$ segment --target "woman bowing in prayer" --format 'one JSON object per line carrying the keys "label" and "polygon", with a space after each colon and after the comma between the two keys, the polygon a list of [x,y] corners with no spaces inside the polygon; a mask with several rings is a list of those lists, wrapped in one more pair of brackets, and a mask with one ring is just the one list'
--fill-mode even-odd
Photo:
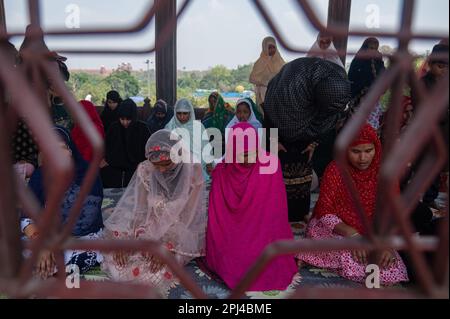
{"label": "woman bowing in prayer", "polygon": [[256,102],[259,112],[264,115],[264,110],[263,106],[265,101],[265,97],[268,85],[272,78],[277,75],[285,64],[285,62],[278,51],[276,41],[273,37],[267,37],[263,40],[262,47],[262,52],[259,59],[255,63],[249,79],[250,83],[255,84]]}
{"label": "woman bowing in prayer", "polygon": [[[224,280],[228,287],[234,289],[267,246],[276,241],[293,239],[292,231],[288,222],[288,213],[285,188],[278,158],[261,150],[258,144],[258,134],[255,128],[248,123],[242,122],[233,126],[230,132],[224,161],[217,166],[213,172],[209,204],[206,252],[207,266]],[[251,286],[250,291],[256,291],[285,290],[291,282],[297,270],[293,256],[284,256],[274,259]],[[265,172],[261,169],[266,166],[260,159],[263,153],[270,159],[269,163],[275,163],[273,172]]]}
{"label": "woman bowing in prayer", "polygon": [[[145,147],[147,160],[139,165],[128,187],[111,216],[105,222],[105,237],[111,239],[150,240],[163,244],[174,256],[180,265],[185,265],[193,259],[204,255],[205,233],[207,216],[204,201],[204,182],[201,165],[181,162],[177,164],[172,161],[171,152],[172,148],[182,140],[169,130],[161,130],[152,135]],[[167,296],[170,288],[175,284],[177,280],[172,271],[156,257],[145,253],[133,253],[119,252],[106,255],[102,268],[113,280],[118,281],[147,283],[157,287],[163,296]],[[181,152],[189,152],[186,147]]]}
{"label": "woman bowing in prayer", "polygon": [[[331,133],[336,130],[337,125],[346,115],[345,110],[350,98],[350,86],[344,69],[334,63],[318,58],[301,58],[287,64],[277,76],[271,81],[266,95],[264,127],[267,129],[272,128],[278,128],[280,148],[279,156],[282,164],[284,178],[288,196],[289,216],[290,222],[302,222],[310,211],[310,191],[313,178],[312,163],[315,148],[326,140]],[[324,160],[331,162],[331,157]]]}
{"label": "woman bowing in prayer", "polygon": [[[336,162],[332,162],[327,168],[324,175],[318,201],[307,229],[307,237],[319,240],[333,238],[338,239],[364,236],[365,231],[348,189],[345,184],[339,167]],[[350,146],[347,152],[348,163],[347,167],[359,196],[364,212],[371,223],[373,220],[375,210],[378,176],[381,164],[382,150],[381,143],[376,132],[370,125],[366,124],[356,139]],[[364,282],[367,275],[365,271],[368,261],[368,253],[364,251],[344,251],[301,253],[296,257],[306,263],[314,266],[331,270],[343,277],[358,282]],[[406,266],[397,252],[389,249],[382,252],[376,262],[381,268],[380,279],[383,285],[395,284],[404,281],[408,281]]]}

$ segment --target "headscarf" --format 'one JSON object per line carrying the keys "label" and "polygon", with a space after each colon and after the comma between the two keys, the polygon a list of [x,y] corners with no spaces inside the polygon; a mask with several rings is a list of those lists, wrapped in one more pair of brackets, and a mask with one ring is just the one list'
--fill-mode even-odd
{"label": "headscarf", "polygon": [[320,46],[320,40],[322,36],[323,35],[319,34],[316,41],[311,48],[307,55],[307,57],[317,57],[334,63],[345,69],[341,59],[338,54],[337,50],[334,45],[333,41],[332,40],[330,45],[326,50],[322,50]]}
{"label": "headscarf", "polygon": [[208,100],[209,106],[209,110],[204,119],[202,123],[203,123],[206,129],[215,128],[219,130],[224,136],[225,132],[225,129],[233,117],[234,116],[234,112],[227,108],[226,109],[224,98],[217,92],[213,92],[210,96],[216,96],[216,103],[214,106],[210,101],[210,97]]}
{"label": "headscarf", "polygon": [[253,111],[257,120],[261,123],[264,121],[263,114],[260,110],[256,104],[251,97],[247,97],[243,99],[247,100],[250,103]]}
{"label": "headscarf", "polygon": [[[449,64],[448,56],[449,52],[449,48],[448,44],[438,44],[433,47],[433,48],[432,52],[429,57],[429,63],[431,64],[436,63]],[[447,58],[444,57],[447,56]]]}
{"label": "headscarf", "polygon": [[[280,165],[275,156],[268,154],[274,160],[278,162],[277,171],[273,174],[262,175],[260,171],[261,164],[259,160],[251,166],[242,165],[236,162],[230,163],[220,163],[213,172],[209,204],[207,236],[206,245],[206,260],[209,268],[219,275],[230,288],[234,289],[238,283],[268,245],[278,240],[292,240],[293,236],[288,221],[287,198]],[[291,283],[293,275],[298,271],[292,256],[282,256],[273,260],[263,273],[249,288],[253,291],[284,290]],[[250,130],[254,132],[254,142],[248,140],[243,149],[246,153],[254,151],[258,140],[258,135],[255,129],[249,123],[237,123],[232,129]],[[236,152],[236,136],[230,131],[228,140],[234,139],[233,143],[227,143],[227,152]],[[244,242],[247,249],[241,249]]]}
{"label": "headscarf", "polygon": [[345,115],[345,110],[350,98],[350,84],[347,79],[345,71],[334,63],[317,58],[300,58],[289,63],[283,69],[271,82],[268,88],[264,109],[265,115],[266,128],[278,128],[280,139],[288,143],[301,142],[310,143],[324,136],[336,127],[337,122]]}
{"label": "headscarf", "polygon": [[[168,249],[177,254],[194,257],[198,257],[204,254],[206,220],[207,216],[204,201],[204,183],[200,165],[182,163],[178,164],[171,170],[165,173],[160,173],[148,159],[139,165],[124,194],[121,198],[112,214],[105,222],[105,231],[106,237],[113,238],[154,240],[165,244]],[[146,153],[149,158],[153,157],[155,152],[160,153],[164,152],[168,153],[178,140],[171,140],[172,131],[162,130],[152,135],[146,145]]]}
{"label": "headscarf", "polygon": [[[190,143],[189,145],[189,149],[192,154],[202,161],[202,153],[204,146],[209,142],[203,141],[202,136],[194,136],[194,120],[200,125],[201,131],[201,135],[205,130],[204,126],[200,122],[195,120],[195,114],[194,108],[190,101],[186,99],[181,99],[176,102],[174,110],[175,114],[169,123],[165,127],[166,130],[173,131],[182,136],[183,136],[182,131],[184,128],[189,134]],[[179,121],[176,115],[178,113],[184,113],[182,112],[190,113],[190,117],[188,123],[183,124]]]}
{"label": "headscarf", "polygon": [[277,47],[275,39],[272,37],[267,37],[263,40],[262,47],[262,52],[259,59],[256,62],[251,73],[250,78],[250,82],[258,86],[267,86],[271,79],[279,73],[282,68],[285,64],[285,62],[277,49],[275,54],[273,57],[269,56],[269,45],[273,45]]}
{"label": "headscarf", "polygon": [[379,41],[375,38],[367,38],[358,52],[356,56],[352,62],[349,71],[349,79],[352,83],[352,98],[359,97],[362,95],[365,95],[376,79],[385,69],[385,66],[380,52],[375,52],[376,56],[372,58],[368,58],[363,56],[363,54],[366,54],[369,49],[369,44],[376,43],[379,47]]}
{"label": "headscarf", "polygon": [[[248,121],[246,121],[256,129],[262,128],[262,124],[261,123],[257,118],[255,114],[255,109],[254,111],[253,106],[249,99],[240,99],[236,104],[236,109],[237,111],[237,107],[241,104],[246,104],[248,107],[251,113],[251,115]],[[231,128],[238,123],[240,123],[239,119],[235,115],[234,117],[227,126],[227,128]]]}
{"label": "headscarf", "polygon": [[[345,184],[337,163],[334,161],[327,167],[322,181],[319,199],[314,210],[314,216],[318,219],[328,214],[335,215],[348,225],[354,228],[360,233],[364,233],[364,228],[361,222],[350,194]],[[353,167],[349,161],[347,167],[352,178],[355,188],[358,192],[364,212],[371,221],[375,212],[376,195],[378,184],[378,176],[381,166],[382,150],[381,143],[375,130],[369,124],[365,124],[358,136],[349,147],[353,147],[364,144],[374,144],[375,148],[375,154],[372,162],[368,169],[363,171]]]}
{"label": "headscarf", "polygon": [[115,110],[111,110],[109,106],[108,105],[107,100],[110,100],[119,104],[120,105],[122,101],[122,99],[117,91],[112,90],[107,93],[106,100],[103,111],[102,112],[101,117],[104,127],[105,133],[107,133],[111,125],[115,122],[119,120],[118,113],[118,106]]}
{"label": "headscarf", "polygon": [[[79,125],[75,123],[75,125],[71,132],[71,136],[75,145],[79,151],[84,160],[89,162],[92,160],[93,152],[90,143]],[[104,139],[105,135],[103,124],[93,103],[89,101],[83,100],[79,102],[86,112],[102,138]]]}
{"label": "headscarf", "polygon": [[[158,100],[155,104],[154,109],[153,107],[152,113],[147,120],[147,126],[149,127],[150,133],[151,135],[160,130],[164,128],[174,115],[173,109],[168,107],[168,104],[163,100]],[[158,118],[155,113],[161,113],[165,114],[165,118]]]}
{"label": "headscarf", "polygon": [[[106,99],[120,104],[122,101],[122,99],[120,95],[117,91],[113,90],[112,90],[108,92],[106,96]],[[107,103],[106,104],[107,106]]]}
{"label": "headscarf", "polygon": [[119,105],[118,110],[118,115],[119,119],[122,118],[126,118],[131,120],[132,121],[137,121],[137,106],[135,102],[131,99],[126,99]]}
{"label": "headscarf", "polygon": [[[84,203],[78,220],[72,231],[72,235],[77,236],[85,236],[99,231],[103,226],[103,221],[101,208],[103,197],[103,187],[99,175],[97,175],[96,179]],[[82,157],[73,143],[69,133],[64,127],[56,127],[54,129],[61,139],[70,149],[75,166],[75,172],[73,181],[69,188],[66,192],[63,201],[61,209],[62,221],[65,223],[80,191],[82,183],[87,172],[89,164]],[[43,181],[43,176],[42,167],[38,167],[34,172],[29,182],[29,186],[40,202],[43,207],[46,201],[46,196]]]}
{"label": "headscarf", "polygon": [[150,136],[150,133],[146,124],[137,120],[137,106],[131,99],[127,99],[120,104],[117,114],[119,118],[122,117],[128,118],[132,120],[128,128],[124,128],[120,122],[113,123],[106,135],[105,144],[105,159],[110,166],[123,170],[130,171],[134,171],[139,163],[145,160],[145,155],[144,148],[147,141]]}

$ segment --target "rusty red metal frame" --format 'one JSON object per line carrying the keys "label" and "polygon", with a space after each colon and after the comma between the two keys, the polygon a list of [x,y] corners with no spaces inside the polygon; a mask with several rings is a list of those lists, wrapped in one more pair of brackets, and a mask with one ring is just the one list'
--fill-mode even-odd
{"label": "rusty red metal frame", "polygon": [[[448,241],[448,210],[438,238],[416,238],[408,218],[420,195],[431,183],[434,175],[438,173],[446,163],[448,150],[438,129],[438,123],[448,106],[448,77],[441,81],[433,92],[426,94],[413,69],[413,56],[407,51],[411,40],[429,40],[448,39],[448,34],[419,33],[415,34],[411,31],[415,0],[404,0],[399,32],[352,30],[337,26],[329,30],[320,22],[308,0],[294,0],[316,31],[326,31],[333,36],[378,37],[398,40],[398,51],[390,56],[391,66],[378,80],[361,104],[359,110],[340,135],[336,144],[336,157],[367,233],[365,239],[331,240],[318,241],[306,240],[274,243],[267,248],[229,297],[240,298],[269,262],[278,256],[308,251],[327,251],[347,249],[366,249],[373,252],[388,248],[405,250],[411,255],[419,286],[408,290],[324,289],[305,287],[297,289],[292,298],[448,298],[449,278]],[[143,241],[81,241],[70,238],[70,230],[79,215],[81,206],[95,178],[103,153],[103,144],[97,132],[64,84],[55,66],[49,62],[45,52],[37,51],[28,52],[27,64],[22,68],[15,69],[7,64],[6,53],[0,47],[0,175],[4,184],[14,186],[0,192],[0,256],[8,258],[0,262],[0,291],[11,297],[116,298],[158,298],[156,290],[148,286],[113,283],[84,283],[82,289],[69,290],[65,286],[64,272],[60,271],[57,278],[44,282],[37,282],[32,276],[32,269],[40,250],[47,249],[55,252],[59,269],[64,269],[63,249],[89,249],[111,252],[120,250],[149,252],[156,255],[172,269],[182,284],[196,298],[207,298],[204,293],[167,250],[158,243]],[[381,97],[390,88],[392,93],[388,121],[383,133],[385,141],[376,212],[376,227],[372,227],[365,216],[360,200],[345,165],[345,151]],[[61,230],[53,222],[58,219],[58,208],[73,172],[72,164],[63,162],[44,100],[45,88],[38,82],[44,77],[50,79],[55,89],[64,100],[72,116],[85,133],[94,150],[94,157],[82,186],[80,194],[71,212],[68,224]],[[51,168],[44,171],[46,180],[51,177],[52,183],[47,185],[49,191],[46,207],[42,208],[11,169],[8,139],[16,122],[11,114],[24,118],[34,135],[42,153]],[[159,1],[155,1],[140,21],[130,28],[93,29],[87,30],[50,30],[45,34],[64,37],[117,34],[127,35],[138,32],[149,26],[159,9]],[[17,204],[21,205],[25,213],[36,221],[42,235],[38,240],[24,245],[32,251],[31,259],[21,260],[22,245],[19,235],[19,222],[16,213]],[[417,93],[420,103],[414,122],[403,135],[399,136],[402,93],[407,84]],[[154,46],[140,50],[60,50],[65,53],[80,54],[145,54],[153,52],[165,43],[176,26],[175,22],[167,24]],[[402,195],[395,191],[407,163],[417,159],[419,153],[429,144],[434,150],[424,160],[414,180]],[[283,48],[291,52],[306,53],[306,49],[291,46],[276,25],[275,21],[261,0],[251,0],[255,7]],[[40,25],[40,0],[28,0],[30,21],[35,27]],[[436,251],[436,261],[433,267],[426,265],[423,251]],[[0,40],[23,35],[22,33],[6,33],[0,29]],[[177,15],[178,19],[184,14],[192,0],[185,0]],[[33,87],[25,74],[25,69],[32,70]],[[6,91],[10,97],[9,108],[3,103]],[[397,236],[392,236],[392,226],[398,227]],[[31,37],[37,40],[38,32],[32,30]]]}

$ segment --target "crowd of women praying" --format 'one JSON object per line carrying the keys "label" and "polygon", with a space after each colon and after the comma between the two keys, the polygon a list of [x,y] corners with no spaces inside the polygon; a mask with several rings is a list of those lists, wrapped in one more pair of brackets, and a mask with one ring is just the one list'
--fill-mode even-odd
{"label": "crowd of women praying", "polygon": [[[264,39],[262,52],[251,73],[249,81],[255,85],[256,100],[249,98],[239,100],[234,107],[227,105],[218,91],[208,96],[209,108],[202,119],[196,119],[193,106],[188,99],[178,100],[174,107],[159,99],[146,122],[138,120],[138,107],[131,99],[123,99],[118,91],[109,91],[101,115],[90,101],[80,101],[80,106],[86,111],[105,143],[105,153],[96,179],[82,207],[80,215],[72,231],[72,237],[83,239],[95,238],[149,240],[158,242],[171,252],[181,266],[195,260],[204,265],[231,289],[235,287],[267,246],[279,240],[304,240],[294,237],[292,229],[307,224],[306,237],[313,240],[350,238],[364,236],[366,231],[360,219],[351,195],[343,181],[341,170],[333,159],[333,147],[337,136],[386,67],[376,38],[366,39],[347,72],[329,34],[320,34],[307,56],[285,64],[272,37]],[[310,252],[274,258],[249,289],[253,291],[285,290],[292,281],[299,268],[308,265],[327,269],[352,281],[364,282],[368,263],[375,263],[381,267],[380,279],[384,286],[415,280],[406,253],[389,249],[380,253],[374,260],[369,251],[354,251]],[[176,278],[170,269],[157,257],[147,253],[78,251],[65,251],[65,263],[78,265],[82,273],[98,265],[113,281],[145,283],[155,286],[165,297]],[[358,192],[364,212],[372,224],[374,219],[377,187],[382,155],[383,110],[380,102],[346,152],[347,168]],[[83,132],[71,118],[62,100],[47,82],[49,112],[60,140],[61,149],[67,159],[75,163],[75,173],[71,185],[66,191],[60,210],[61,222],[65,223],[76,198],[92,157],[92,150]],[[24,119],[19,119],[12,141],[12,158],[16,168],[43,207],[47,201],[43,172],[48,164],[42,156]],[[421,235],[435,235],[439,219],[433,215],[439,190],[439,179],[436,175],[436,181],[424,195],[411,217],[416,232]],[[448,74],[448,59],[440,58],[448,52],[448,44],[443,42],[435,46],[423,69],[422,81],[430,92],[440,78]],[[44,280],[57,272],[54,254],[49,251],[41,251],[34,272]],[[105,188],[121,188],[125,191],[111,214],[104,221],[101,209]],[[216,128],[222,135],[221,141],[191,138],[185,142],[181,129],[193,136],[195,122],[203,133]],[[34,240],[41,235],[35,222],[22,212],[21,229],[25,240]],[[404,97],[402,131],[414,117],[417,102],[413,94]],[[223,154],[210,164],[204,161],[201,152],[207,144],[221,142]],[[25,41],[19,51],[7,43],[0,44],[11,53],[11,62],[19,71],[23,66],[23,51],[28,48]],[[270,135],[260,136],[261,128],[278,128],[278,149],[269,151]],[[267,164],[257,160],[263,155],[278,162],[273,174],[262,174],[260,168]],[[171,155],[174,146],[182,142],[180,152],[200,161],[176,162]],[[408,167],[405,179],[399,182],[399,193],[414,177],[419,160]],[[63,57],[53,53],[53,62],[59,66],[64,80],[70,77]],[[441,121],[443,136],[448,137],[448,112]],[[315,188],[319,195],[317,205],[311,205],[311,193]],[[254,134],[240,136],[235,132],[250,132]],[[232,160],[225,160],[230,153]]]}

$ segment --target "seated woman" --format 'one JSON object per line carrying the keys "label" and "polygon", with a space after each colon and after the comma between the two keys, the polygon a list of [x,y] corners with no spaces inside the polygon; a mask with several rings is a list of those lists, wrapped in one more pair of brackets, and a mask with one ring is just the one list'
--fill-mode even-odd
{"label": "seated woman", "polygon": [[[275,174],[262,174],[260,170],[263,166],[259,159],[262,152],[261,148],[257,146],[258,136],[256,130],[249,123],[240,123],[233,126],[233,130],[241,129],[246,133],[255,132],[254,140],[247,139],[243,141],[243,148],[236,146],[242,139],[238,131],[234,134],[230,131],[229,139],[233,139],[233,143],[227,143],[226,160],[218,165],[212,173],[212,183],[209,201],[209,207],[206,249],[206,260],[207,266],[224,280],[228,287],[234,289],[267,246],[276,241],[294,239],[288,220],[288,214],[286,194],[280,165],[276,157],[267,153],[270,158],[277,163]],[[293,277],[297,272],[297,268],[293,256],[284,256],[274,259],[251,286],[250,291],[285,290],[292,281]],[[244,151],[240,154],[235,153],[240,149]],[[233,160],[237,154],[239,161]]]}
{"label": "seated woman", "polygon": [[174,114],[173,107],[169,107],[167,103],[163,100],[158,100],[155,104],[152,110],[151,114],[146,121],[148,127],[150,131],[150,135],[152,135],[158,131],[164,128],[167,124],[172,118]]}
{"label": "seated woman", "polygon": [[252,104],[250,99],[240,99],[236,104],[236,110],[235,115],[226,128],[231,128],[238,123],[242,122],[246,122],[253,126],[256,130],[263,127],[261,121],[257,118],[254,107]]}
{"label": "seated woman", "polygon": [[[103,222],[101,208],[103,197],[103,189],[100,178],[97,177],[92,188],[83,205],[78,219],[72,231],[73,236],[80,239],[93,239],[98,238],[103,227]],[[62,204],[60,213],[63,225],[65,223],[80,191],[81,185],[88,168],[88,163],[83,159],[74,145],[67,130],[61,127],[54,128],[61,138],[61,148],[64,149],[68,161],[73,159],[75,166],[75,176],[69,188],[66,192]],[[76,264],[82,273],[87,271],[102,261],[102,256],[96,252],[90,251],[65,251],[64,255],[66,264]],[[43,182],[43,177],[42,166],[47,165],[43,161],[42,165],[35,170],[29,182],[29,187],[43,206],[45,206],[46,200],[46,195]],[[55,261],[53,256],[50,252],[45,252],[40,255],[37,267],[38,273],[45,278],[54,274],[55,270]],[[27,238],[33,240],[39,236],[39,230],[30,218],[21,218],[21,227],[22,231]]]}
{"label": "seated woman", "polygon": [[[196,121],[194,108],[191,102],[186,99],[181,99],[176,102],[174,109],[175,114],[165,128],[167,130],[172,131],[180,135],[184,138],[189,138],[189,144],[187,140],[185,142],[189,148],[190,153],[195,157],[197,162],[202,162],[203,174],[206,181],[209,182],[209,171],[211,166],[204,161],[203,152],[208,142],[208,141],[203,140],[202,136],[206,128],[198,121]],[[199,133],[202,135],[194,135],[196,132],[194,126],[198,124],[200,128]],[[188,134],[188,136],[184,136],[183,132]]]}
{"label": "seated woman", "polygon": [[[105,238],[116,239],[150,240],[159,242],[172,252],[179,263],[185,265],[195,258],[204,255],[206,221],[207,216],[203,199],[204,187],[201,164],[172,163],[170,154],[172,147],[178,143],[181,139],[171,140],[171,132],[167,130],[162,130],[152,135],[145,148],[148,160],[140,164],[128,187],[113,213],[105,222]],[[120,252],[113,254],[105,255],[105,260],[101,267],[113,280],[120,281],[149,283],[157,287],[163,295],[167,295],[169,289],[176,280],[170,269],[154,256],[143,253],[130,254],[125,252]]]}
{"label": "seated woman", "polygon": [[[237,101],[235,116],[227,126],[226,129],[231,129],[235,125],[239,123],[248,123],[257,130],[262,128],[261,120],[258,120],[255,114],[256,106],[250,98],[244,98],[246,99],[241,99]],[[219,159],[215,159],[213,163],[213,168],[218,164],[223,161],[225,157]],[[229,136],[225,135],[225,146],[228,142],[228,137]],[[260,140],[260,145],[262,145],[261,142]],[[262,136],[259,137],[262,138]]]}
{"label": "seated woman", "polygon": [[[322,181],[319,199],[307,229],[307,237],[313,239],[319,239],[334,238],[339,239],[364,235],[364,229],[349,193],[345,185],[336,162],[332,162],[327,168]],[[366,215],[372,222],[375,210],[377,183],[381,162],[381,144],[376,132],[370,125],[366,124],[355,141],[351,145],[348,150],[348,168],[359,194]],[[316,267],[329,269],[346,278],[358,282],[364,282],[366,278],[365,270],[368,263],[368,251],[333,251],[331,252],[309,253],[302,253],[297,256],[298,259]],[[408,280],[407,270],[401,258],[397,252],[392,250],[388,250],[381,253],[377,263],[380,267],[380,283],[384,285],[394,284]]]}
{"label": "seated woman", "polygon": [[118,110],[119,121],[112,124],[106,135],[105,142],[105,158],[101,165],[101,175],[103,184],[105,188],[126,188],[140,162],[145,161],[145,145],[150,135],[149,129],[145,123],[137,119],[137,106],[130,98],[122,102]]}
{"label": "seated woman", "polygon": [[225,129],[227,125],[232,119],[235,111],[231,108],[227,107],[225,102],[222,96],[218,92],[214,92],[210,94],[208,99],[209,107],[208,111],[204,115],[202,122],[206,129],[213,128],[219,129],[223,135],[225,133]]}

